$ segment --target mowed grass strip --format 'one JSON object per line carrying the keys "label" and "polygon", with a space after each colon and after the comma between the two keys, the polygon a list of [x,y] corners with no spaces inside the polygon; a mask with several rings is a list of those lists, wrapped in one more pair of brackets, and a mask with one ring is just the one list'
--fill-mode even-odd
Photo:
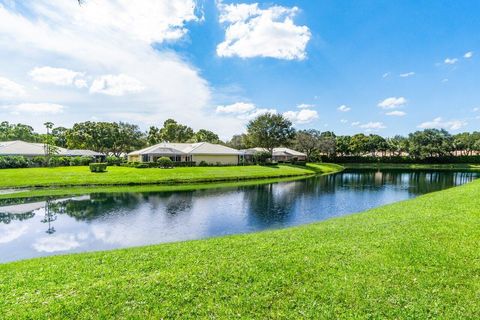
{"label": "mowed grass strip", "polygon": [[193,167],[166,169],[153,168],[143,169],[124,167],[108,167],[108,172],[102,173],[91,173],[88,167],[29,168],[21,169],[6,169],[0,170],[0,188],[39,187],[64,186],[111,185],[165,184],[210,182],[221,181],[235,181],[251,179],[262,179],[309,175],[325,171],[325,173],[338,170],[338,166],[326,164],[321,166],[305,167],[284,165],[272,166],[240,166],[218,167]]}
{"label": "mowed grass strip", "polygon": [[346,163],[341,165],[348,169],[380,169],[397,170],[425,170],[448,171],[480,171],[480,164],[410,164],[388,163]]}
{"label": "mowed grass strip", "polygon": [[294,228],[203,240],[102,252],[44,258],[0,265],[0,315],[7,319],[42,318],[60,319],[123,318],[153,319],[168,318],[196,319],[201,318],[229,319],[234,318],[281,319],[318,318],[343,319],[478,319],[480,315],[480,204],[480,180],[469,184],[361,213]]}

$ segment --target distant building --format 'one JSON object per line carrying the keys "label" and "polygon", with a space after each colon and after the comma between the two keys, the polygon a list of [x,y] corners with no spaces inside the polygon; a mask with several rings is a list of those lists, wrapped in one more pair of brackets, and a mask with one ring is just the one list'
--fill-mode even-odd
{"label": "distant building", "polygon": [[238,150],[221,145],[204,142],[198,143],[162,143],[145,148],[128,154],[128,161],[133,162],[155,162],[162,157],[167,157],[176,162],[191,162],[198,165],[202,162],[209,164],[236,165],[239,164],[240,154]]}
{"label": "distant building", "polygon": [[[16,141],[12,141],[0,142],[0,156],[23,156],[28,158],[40,156],[45,156],[45,145],[42,143],[32,143],[18,140]],[[72,157],[82,156],[96,158],[103,158],[105,155],[101,153],[90,150],[71,150],[59,147],[56,147],[57,151],[58,151],[55,155],[59,156]]]}
{"label": "distant building", "polygon": [[[283,147],[273,148],[272,160],[278,162],[285,162],[302,161],[302,162],[307,160],[307,154],[291,149]],[[255,153],[262,152],[269,152],[264,148],[260,148],[252,148],[248,149],[240,150],[242,157],[245,161],[250,162],[254,161]]]}

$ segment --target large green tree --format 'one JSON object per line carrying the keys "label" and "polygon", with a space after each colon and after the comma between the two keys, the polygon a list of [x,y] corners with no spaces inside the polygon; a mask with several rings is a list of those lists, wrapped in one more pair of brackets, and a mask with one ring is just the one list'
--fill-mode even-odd
{"label": "large green tree", "polygon": [[0,123],[0,141],[9,141],[20,140],[28,142],[41,142],[42,138],[39,134],[35,133],[33,127],[21,123],[15,124],[11,124],[6,121]]}
{"label": "large green tree", "polygon": [[280,114],[266,113],[250,121],[247,126],[248,139],[252,145],[267,149],[272,154],[274,148],[277,147],[288,145],[295,135],[295,131],[292,126],[291,122]]}
{"label": "large green tree", "polygon": [[196,142],[207,142],[216,144],[221,143],[221,141],[216,133],[213,132],[205,129],[201,129],[195,133],[193,139]]}
{"label": "large green tree", "polygon": [[450,155],[454,149],[453,137],[444,129],[426,129],[422,131],[417,131],[413,133],[409,134],[409,154],[414,157],[420,158],[433,157],[441,156]]}
{"label": "large green tree", "polygon": [[105,153],[111,153],[115,155],[119,155],[143,147],[146,143],[144,135],[140,130],[138,126],[126,123],[94,122],[87,121],[82,123],[76,123],[67,133],[67,146],[72,149],[89,149]]}
{"label": "large green tree", "polygon": [[240,150],[249,148],[250,144],[249,146],[248,138],[246,134],[237,134],[239,135],[235,135],[225,144],[228,146],[232,148]]}
{"label": "large green tree", "polygon": [[185,125],[179,124],[174,119],[169,119],[164,122],[163,126],[160,130],[159,135],[162,141],[169,142],[178,142],[176,143],[188,142],[194,138],[194,133],[193,129]]}

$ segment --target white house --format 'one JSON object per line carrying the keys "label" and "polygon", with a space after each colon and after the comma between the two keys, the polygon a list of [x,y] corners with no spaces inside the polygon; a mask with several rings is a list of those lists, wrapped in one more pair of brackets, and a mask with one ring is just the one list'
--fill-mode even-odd
{"label": "white house", "polygon": [[148,147],[128,154],[128,161],[133,162],[154,162],[163,157],[167,157],[176,162],[192,162],[197,165],[203,162],[210,164],[235,165],[239,164],[240,154],[238,150],[221,145],[204,142],[196,143],[164,143],[166,142]]}
{"label": "white house", "polygon": [[[29,158],[39,156],[45,156],[45,145],[42,143],[33,143],[18,140],[12,141],[0,142],[0,156],[23,156]],[[71,150],[63,148],[56,147],[57,152],[56,155],[60,156],[73,157],[77,156],[98,157],[103,157],[104,154],[97,152],[89,150]]]}
{"label": "white house", "polygon": [[[303,161],[307,161],[307,154],[291,149],[283,147],[273,148],[272,161],[282,162]],[[255,148],[240,150],[243,158],[247,161],[253,161],[255,153],[260,152],[268,152],[265,148]]]}

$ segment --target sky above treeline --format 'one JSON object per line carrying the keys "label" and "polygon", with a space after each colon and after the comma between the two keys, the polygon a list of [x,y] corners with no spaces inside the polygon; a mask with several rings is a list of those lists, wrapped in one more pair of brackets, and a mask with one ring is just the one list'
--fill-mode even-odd
{"label": "sky above treeline", "polygon": [[196,129],[204,128],[215,131],[224,139],[245,131],[245,123],[263,112],[278,112],[290,119],[297,129],[311,128],[334,131],[338,134],[377,133],[387,137],[426,128],[445,128],[453,133],[480,130],[480,1],[361,0],[343,1],[219,1],[85,0],[81,6],[76,0],[0,0],[0,121],[28,123],[41,132],[43,122],[48,121],[64,126],[83,121],[125,121],[138,124],[145,129],[152,125],[161,126],[164,120],[173,118]]}

